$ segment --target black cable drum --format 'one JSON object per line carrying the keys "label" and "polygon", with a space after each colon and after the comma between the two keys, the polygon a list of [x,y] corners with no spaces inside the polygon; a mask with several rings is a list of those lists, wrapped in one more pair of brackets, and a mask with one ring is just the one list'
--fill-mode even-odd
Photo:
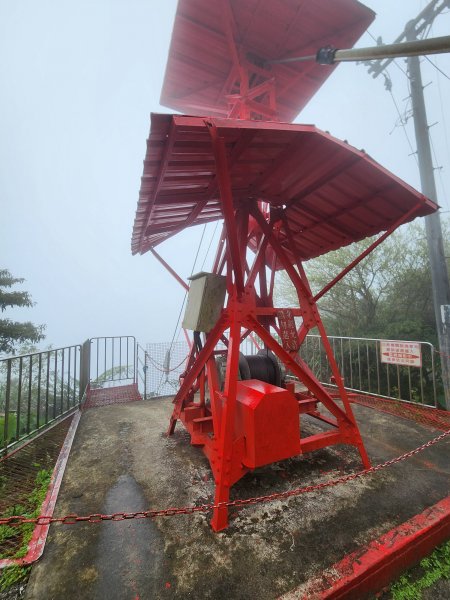
{"label": "black cable drum", "polygon": [[[241,368],[242,357],[246,360],[250,374],[250,377],[243,377],[243,379],[256,379],[280,387],[281,385],[281,369],[275,356],[269,349],[264,349],[259,351],[256,355],[241,355],[240,366]],[[243,369],[239,368],[242,374]]]}

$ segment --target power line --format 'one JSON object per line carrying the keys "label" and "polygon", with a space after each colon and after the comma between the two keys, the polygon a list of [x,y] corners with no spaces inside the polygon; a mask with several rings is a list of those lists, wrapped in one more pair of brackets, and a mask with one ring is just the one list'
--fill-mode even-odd
{"label": "power line", "polygon": [[393,102],[399,118],[399,123],[402,128],[408,144],[411,151],[411,155],[413,155],[418,164],[417,154],[412,144],[407,131],[406,127],[406,123],[405,116],[401,114],[401,113],[396,100],[393,94],[392,89],[388,89],[390,95]]}
{"label": "power line", "polygon": [[[187,295],[187,291],[186,291],[181,305],[173,335],[169,349],[169,352],[171,352],[174,343],[182,313],[186,301]],[[201,247],[205,232],[207,224],[205,223],[199,243],[196,255],[193,264],[190,276],[192,276],[194,271]]]}
{"label": "power line", "polygon": [[432,66],[440,73],[449,80],[450,80],[450,77],[442,70],[435,64],[431,60],[428,56],[425,56],[425,57]]}
{"label": "power line", "polygon": [[204,259],[201,268],[202,271],[208,257],[209,252],[216,233],[219,222],[220,221],[216,221],[214,229],[212,234],[210,240]]}
{"label": "power line", "polygon": [[[407,77],[409,77],[409,76],[406,69],[402,68],[401,66],[396,59],[392,59],[392,61],[397,68]],[[377,39],[368,29],[367,32],[369,35],[377,45],[383,45],[379,43],[382,39],[380,35]],[[388,73],[387,68],[383,69]],[[376,61],[372,61],[370,62],[374,62]]]}

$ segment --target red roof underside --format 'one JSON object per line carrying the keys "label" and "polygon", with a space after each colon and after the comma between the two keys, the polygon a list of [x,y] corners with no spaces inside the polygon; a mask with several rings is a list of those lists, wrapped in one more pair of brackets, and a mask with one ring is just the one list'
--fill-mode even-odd
{"label": "red roof underside", "polygon": [[351,48],[374,19],[375,13],[355,0],[179,0],[160,103],[183,113],[200,116],[205,115],[226,116],[228,110],[225,96],[239,91],[235,88],[235,78],[231,73],[233,64],[231,51],[226,39],[224,14],[222,4],[229,6],[235,25],[234,38],[237,43],[241,56],[264,69],[269,77],[276,77],[277,120],[292,121],[334,70],[335,66],[318,65],[314,60],[280,65],[266,65],[264,61],[296,56],[315,55],[318,49],[329,44],[336,48]]}
{"label": "red roof underside", "polygon": [[[309,125],[286,124],[211,118],[219,133],[226,141],[233,197],[236,207],[241,200],[261,199],[275,206],[286,206],[286,213],[301,260],[306,260],[386,230],[414,206],[421,203],[414,216],[424,216],[438,209],[434,203],[387,171],[366,154]],[[132,240],[132,254],[145,252],[186,227],[214,221],[222,217],[211,138],[204,119],[195,117],[153,114]],[[282,228],[280,240],[293,261]]]}

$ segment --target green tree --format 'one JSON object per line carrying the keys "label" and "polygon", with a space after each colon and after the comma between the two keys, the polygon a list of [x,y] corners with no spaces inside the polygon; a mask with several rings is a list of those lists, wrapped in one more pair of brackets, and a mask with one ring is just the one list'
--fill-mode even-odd
{"label": "green tree", "polygon": [[[46,326],[42,325],[35,325],[30,322],[19,322],[6,318],[0,320],[0,353],[13,353],[18,345],[28,342],[37,343],[46,337],[43,332]],[[7,308],[32,307],[34,304],[29,293],[25,291],[19,291],[11,290],[12,287],[25,281],[23,278],[16,278],[6,269],[0,269],[0,307],[3,313]]]}
{"label": "green tree", "polygon": [[[426,238],[421,223],[413,223],[397,231],[352,270],[320,300],[319,309],[328,333],[332,335],[360,337],[373,337],[407,339],[436,342],[435,324],[432,299],[431,277],[429,268]],[[314,293],[319,291],[368,246],[371,240],[365,240],[319,257],[306,263],[305,269]],[[295,293],[291,283],[285,275],[281,274],[278,284],[278,298],[281,303],[290,304],[295,301]],[[448,240],[448,223],[445,223],[444,239]]]}

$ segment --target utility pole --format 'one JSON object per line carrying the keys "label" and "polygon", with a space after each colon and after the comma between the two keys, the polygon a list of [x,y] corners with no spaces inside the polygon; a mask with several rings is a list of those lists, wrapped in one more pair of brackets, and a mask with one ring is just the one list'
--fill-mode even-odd
{"label": "utility pole", "polygon": [[[439,345],[441,354],[442,376],[445,394],[445,408],[450,411],[450,293],[448,273],[444,250],[440,217],[439,211],[425,218],[425,224],[432,280],[434,308]],[[438,204],[428,126],[419,58],[415,56],[408,59],[408,70],[410,81],[415,134],[422,193]],[[410,40],[416,39],[414,27],[406,27],[407,35]]]}
{"label": "utility pole", "polygon": [[[442,375],[445,397],[445,408],[450,411],[450,290],[448,273],[444,250],[440,217],[439,211],[425,218],[425,225],[432,281],[433,300],[442,370]],[[437,196],[426,111],[419,56],[413,56],[408,59],[408,73],[410,81],[413,116],[422,193],[437,203]],[[407,24],[403,33],[395,42],[406,40],[411,42],[417,40],[418,34],[424,30],[444,8],[450,8],[450,0],[433,0],[420,14],[417,18]],[[373,72],[373,77],[377,77],[392,59],[385,61],[378,61],[370,65],[369,72]]]}

